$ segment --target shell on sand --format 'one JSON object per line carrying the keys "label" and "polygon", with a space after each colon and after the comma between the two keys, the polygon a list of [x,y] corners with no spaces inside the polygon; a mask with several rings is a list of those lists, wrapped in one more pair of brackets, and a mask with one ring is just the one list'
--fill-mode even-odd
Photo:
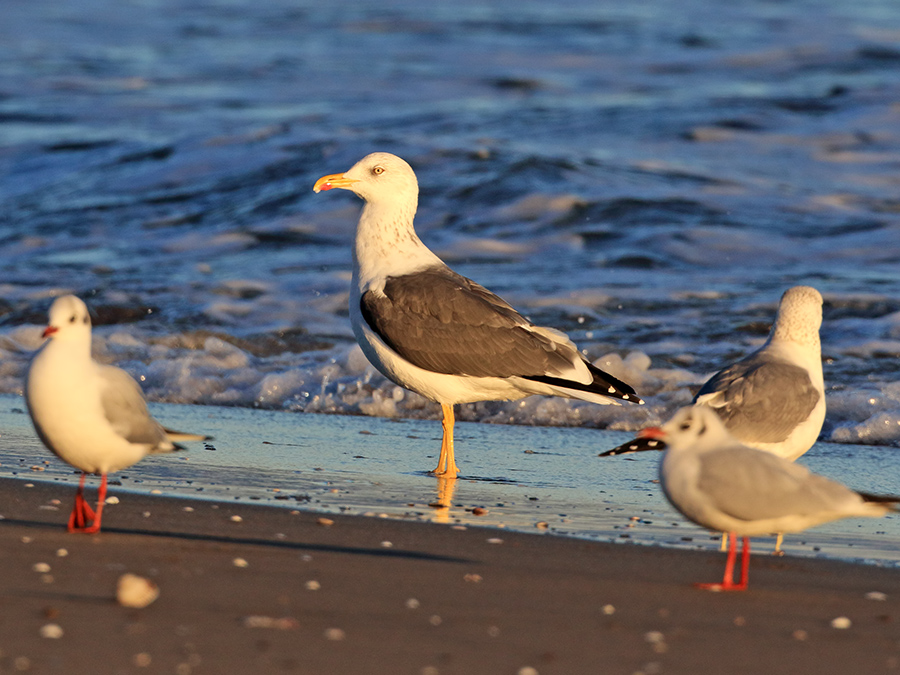
{"label": "shell on sand", "polygon": [[160,592],[158,586],[148,579],[131,573],[125,573],[118,578],[116,597],[119,604],[126,607],[141,608],[148,606],[158,598]]}

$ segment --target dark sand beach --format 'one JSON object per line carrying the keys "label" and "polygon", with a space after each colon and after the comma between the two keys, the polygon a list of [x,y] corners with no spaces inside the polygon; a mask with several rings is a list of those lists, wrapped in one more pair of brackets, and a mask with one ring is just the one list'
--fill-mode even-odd
{"label": "dark sand beach", "polygon": [[[692,581],[719,579],[724,561],[723,554],[592,542],[549,535],[330,514],[331,526],[318,523],[323,514],[282,508],[123,493],[104,515],[104,532],[93,536],[67,534],[65,524],[73,491],[69,486],[4,478],[0,482],[0,565],[0,672],[67,673],[408,673],[412,674],[741,673],[880,673],[900,670],[900,577],[896,570],[834,561],[754,555],[749,593],[719,594],[693,589]],[[160,599],[144,609],[121,608],[114,599],[117,580],[125,571],[148,577],[160,585]],[[61,638],[41,637],[48,623],[62,628]],[[841,616],[849,620],[849,628],[834,628],[832,622]]]}

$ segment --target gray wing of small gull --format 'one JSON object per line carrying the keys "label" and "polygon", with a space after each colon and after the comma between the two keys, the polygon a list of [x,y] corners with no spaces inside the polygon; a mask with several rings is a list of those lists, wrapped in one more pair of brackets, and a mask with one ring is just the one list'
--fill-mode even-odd
{"label": "gray wing of small gull", "polygon": [[719,510],[735,518],[748,521],[795,515],[804,515],[832,511],[844,504],[857,499],[856,493],[842,485],[810,472],[804,467],[763,451],[745,447],[733,447],[704,453],[700,457],[701,468],[697,486]]}
{"label": "gray wing of small gull", "polygon": [[98,366],[101,384],[101,403],[106,417],[117,434],[132,443],[157,445],[162,443],[168,449],[169,445],[163,427],[151,417],[139,385],[127,372],[112,366]]}
{"label": "gray wing of small gull", "polygon": [[731,435],[746,443],[777,443],[785,440],[798,425],[807,419],[821,397],[805,369],[785,362],[768,359],[764,354],[756,353],[721,371],[704,384],[693,401],[708,397],[702,403],[714,407]]}
{"label": "gray wing of small gull", "polygon": [[440,373],[481,377],[542,376],[547,375],[564,377],[572,372],[572,361],[581,357],[575,348],[528,329],[532,325],[503,300],[478,284],[448,269],[436,268],[408,275],[388,277],[382,294],[370,291],[363,294],[360,302],[363,318],[384,342],[406,360],[423,369]]}

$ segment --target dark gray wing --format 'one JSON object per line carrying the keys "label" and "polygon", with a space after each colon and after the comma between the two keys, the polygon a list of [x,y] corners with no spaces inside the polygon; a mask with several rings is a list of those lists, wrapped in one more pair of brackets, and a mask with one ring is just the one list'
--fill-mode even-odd
{"label": "dark gray wing", "polygon": [[446,374],[486,377],[565,375],[571,373],[573,360],[581,357],[573,346],[543,334],[541,329],[530,330],[533,326],[507,303],[480,285],[448,269],[437,268],[412,274],[387,278],[382,294],[368,290],[361,298],[360,304],[363,318],[385,343],[406,360],[423,369]]}
{"label": "dark gray wing", "polygon": [[101,383],[101,402],[105,415],[117,434],[132,443],[157,445],[162,444],[169,445],[163,427],[150,416],[141,388],[134,379],[123,370],[112,366],[98,366]]}
{"label": "dark gray wing", "polygon": [[765,354],[756,353],[723,370],[707,381],[695,397],[694,402],[708,405],[716,410],[730,433],[740,441],[752,443],[776,443],[785,440],[798,425],[807,419],[822,395],[817,391],[805,369],[788,363],[767,358]]}
{"label": "dark gray wing", "polygon": [[804,467],[763,451],[745,447],[732,447],[705,453],[700,456],[701,469],[697,485],[713,502],[718,509],[735,518],[749,521],[792,515],[808,515],[830,510],[855,498],[853,491],[824,477],[811,473]]}

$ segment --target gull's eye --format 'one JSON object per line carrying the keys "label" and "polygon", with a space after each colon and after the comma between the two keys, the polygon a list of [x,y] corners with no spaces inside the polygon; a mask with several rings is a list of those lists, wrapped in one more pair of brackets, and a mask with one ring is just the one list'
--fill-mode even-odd
{"label": "gull's eye", "polygon": [[689,430],[691,426],[689,422],[685,422],[680,425],[680,430],[685,431]]}
{"label": "gull's eye", "polygon": [[74,315],[72,315],[69,320],[70,323],[75,323],[76,319],[76,316]]}
{"label": "gull's eye", "polygon": [[378,175],[382,174],[385,170],[383,167],[379,166],[375,166],[372,170],[373,174]]}

